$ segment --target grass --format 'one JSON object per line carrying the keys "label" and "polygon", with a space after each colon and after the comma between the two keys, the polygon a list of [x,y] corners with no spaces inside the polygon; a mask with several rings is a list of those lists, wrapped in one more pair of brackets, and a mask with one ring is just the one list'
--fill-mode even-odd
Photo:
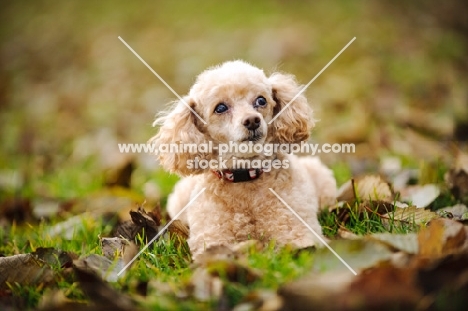
{"label": "grass", "polygon": [[[9,229],[0,231],[0,241],[4,241],[0,246],[0,253],[6,256],[33,252],[39,247],[49,247],[75,253],[82,257],[92,254],[102,254],[98,236],[109,235],[114,224],[103,219],[85,218],[76,226],[71,240],[66,240],[60,236],[50,236],[48,228],[62,219],[57,218],[35,224],[24,224],[19,226],[14,223]],[[230,307],[234,306],[255,290],[276,290],[283,284],[298,278],[310,271],[314,258],[314,251],[306,251],[298,252],[286,247],[278,250],[272,241],[266,249],[259,251],[253,248],[249,250],[246,259],[246,265],[260,272],[261,276],[257,281],[251,283],[242,281],[235,282],[224,279],[225,289],[223,298]],[[166,283],[176,292],[187,288],[193,273],[188,245],[177,237],[166,238],[157,241],[145,251],[119,282],[112,285],[118,289],[131,293],[136,290],[131,285],[155,281]],[[358,202],[346,207],[349,217],[346,223],[342,223],[337,213],[325,211],[320,214],[319,218],[326,236],[333,239],[340,228],[344,228],[356,234],[361,235],[377,232],[405,233],[415,231],[416,227],[409,224],[396,224],[386,227],[378,214],[370,209],[365,213],[358,213]],[[162,294],[150,286],[150,292],[143,306],[156,310],[175,308],[194,310],[201,308],[216,308],[218,301],[201,302],[191,297],[187,297],[182,300],[174,295]],[[10,289],[18,301],[18,308],[35,308],[47,288],[34,286],[20,286],[12,283]],[[56,287],[63,290],[68,298],[81,301],[86,299],[79,286],[71,280],[60,277]],[[159,184],[173,184],[177,179],[173,176],[157,172],[155,175]],[[144,236],[137,236],[136,241],[140,245],[145,243]],[[58,267],[54,267],[57,273],[64,272]],[[170,188],[164,190],[166,196]],[[154,295],[161,299],[152,299]]]}

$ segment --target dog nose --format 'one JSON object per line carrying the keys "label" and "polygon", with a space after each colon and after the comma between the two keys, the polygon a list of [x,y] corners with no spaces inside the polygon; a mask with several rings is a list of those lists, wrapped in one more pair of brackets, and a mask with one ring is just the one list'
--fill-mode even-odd
{"label": "dog nose", "polygon": [[246,118],[245,118],[243,122],[243,125],[249,130],[255,130],[258,128],[259,128],[261,120],[260,119],[258,116],[250,116]]}

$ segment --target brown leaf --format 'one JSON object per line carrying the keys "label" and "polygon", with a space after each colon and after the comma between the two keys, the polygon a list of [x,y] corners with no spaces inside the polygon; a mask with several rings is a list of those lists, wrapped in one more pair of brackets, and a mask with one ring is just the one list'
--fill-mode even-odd
{"label": "brown leaf", "polygon": [[[280,287],[279,294],[283,297],[284,305],[283,310],[334,310],[338,311],[355,310],[439,310],[441,306],[447,310],[463,310],[468,302],[467,292],[468,288],[468,253],[452,255],[434,259],[415,256],[410,263],[402,267],[395,267],[385,264],[370,268],[355,276],[347,271],[339,272],[329,272],[321,274],[312,273],[300,279]],[[438,301],[438,297],[444,299]]]}
{"label": "brown leaf", "polygon": [[131,160],[130,160],[124,164],[120,167],[114,169],[110,169],[105,172],[105,185],[108,187],[114,187],[116,186],[129,189],[131,185],[131,177],[133,172],[135,168],[135,163]]}
{"label": "brown leaf", "polygon": [[351,180],[342,185],[338,191],[338,201],[345,201],[350,204],[356,200],[361,201],[367,200],[374,201],[378,201],[393,202],[393,194],[391,189],[388,183],[383,180],[380,176],[368,175],[361,178],[358,178],[354,180]]}
{"label": "brown leaf", "polygon": [[454,196],[459,199],[463,201],[464,203],[468,203],[468,155],[460,151],[459,150],[455,160],[455,165],[446,173],[445,178],[446,181]]}
{"label": "brown leaf", "polygon": [[137,246],[132,242],[122,238],[113,237],[115,238],[100,238],[101,245],[103,254],[107,259],[113,260],[116,258],[127,258],[127,256],[133,257],[137,252]]}
{"label": "brown leaf", "polygon": [[422,298],[422,291],[417,287],[415,271],[408,269],[402,269],[389,266],[372,268],[365,271],[355,279],[344,294],[346,297],[343,304],[345,309],[350,310],[397,310],[395,309],[405,310],[414,309]]}
{"label": "brown leaf", "polygon": [[92,272],[103,279],[108,281],[115,282],[117,281],[119,277],[118,273],[121,271],[124,266],[123,262],[121,260],[113,261],[106,257],[95,254],[91,254],[81,259],[73,261],[73,266],[75,269],[86,270]]}
{"label": "brown leaf", "polygon": [[342,298],[347,288],[356,277],[348,271],[342,271],[340,272],[334,272],[323,274],[312,273],[302,278],[290,283],[284,285],[278,290],[278,294],[282,297],[284,310],[343,310],[341,303]]}
{"label": "brown leaf", "polygon": [[6,257],[0,257],[0,289],[4,289],[8,288],[7,283],[18,283],[24,285],[33,285],[42,283],[49,284],[54,281],[54,273],[47,263],[39,259],[34,254],[22,254]]}
{"label": "brown leaf", "polygon": [[0,204],[0,219],[4,217],[10,222],[14,222],[21,223],[32,218],[32,209],[30,200],[25,198],[11,198],[7,199]]}
{"label": "brown leaf", "polygon": [[52,248],[46,248],[38,247],[32,254],[36,256],[37,258],[42,260],[50,265],[57,265],[61,267],[71,267],[73,260],[77,259],[78,255],[70,252],[66,252]]}
{"label": "brown leaf", "polygon": [[[143,208],[139,207],[137,211],[130,211],[130,213],[133,223],[143,229],[146,235],[146,240],[149,241],[153,239],[159,231],[159,227],[161,223],[160,213],[154,212],[147,213]],[[160,209],[157,206],[156,209]]]}
{"label": "brown leaf", "polygon": [[123,311],[138,310],[138,309],[134,302],[125,294],[114,289],[105,282],[96,274],[86,266],[76,265],[74,269],[79,281],[82,290],[96,306],[96,310],[108,310]]}
{"label": "brown leaf", "polygon": [[395,223],[401,222],[418,225],[425,224],[434,219],[439,217],[436,213],[426,209],[420,208],[414,206],[410,206],[405,208],[396,208],[393,212],[383,215],[383,223],[389,226],[392,221]]}
{"label": "brown leaf", "polygon": [[439,256],[459,251],[463,249],[467,242],[467,232],[465,228],[461,223],[449,219],[439,218],[441,219],[436,219],[430,222],[428,226],[420,231],[418,237],[419,249],[419,253],[424,256]]}
{"label": "brown leaf", "polygon": [[112,236],[117,237],[121,237],[128,240],[134,240],[135,237],[142,231],[142,227],[138,225],[136,225],[132,220],[128,220],[119,224],[114,228],[112,232]]}
{"label": "brown leaf", "polygon": [[184,224],[179,219],[175,219],[171,224],[168,229],[169,232],[185,240],[188,239],[189,235],[189,231],[188,227]]}
{"label": "brown leaf", "polygon": [[150,212],[146,212],[142,207],[138,207],[137,211],[130,210],[131,221],[126,221],[118,225],[113,231],[113,236],[118,237],[122,237],[128,240],[134,240],[137,235],[140,234],[145,233],[147,242],[151,240],[156,236],[159,231],[159,227],[161,224],[161,218],[162,218],[159,205]]}

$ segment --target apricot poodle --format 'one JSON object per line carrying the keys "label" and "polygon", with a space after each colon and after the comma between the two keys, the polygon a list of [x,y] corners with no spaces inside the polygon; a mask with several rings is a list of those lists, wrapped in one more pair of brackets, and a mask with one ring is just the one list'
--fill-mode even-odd
{"label": "apricot poodle", "polygon": [[[195,196],[199,195],[179,217],[189,226],[190,232],[188,242],[194,261],[210,246],[226,245],[250,239],[265,241],[275,239],[278,246],[288,244],[298,248],[315,245],[318,241],[316,237],[275,195],[270,189],[274,190],[318,235],[323,234],[316,214],[321,207],[334,203],[336,195],[336,183],[331,171],[313,156],[299,157],[286,151],[288,146],[306,141],[314,124],[312,110],[303,94],[298,95],[301,89],[292,75],[277,73],[266,76],[262,70],[242,61],[231,61],[207,70],[200,74],[188,94],[156,119],[155,124],[160,127],[159,132],[149,141],[161,149],[157,156],[163,168],[184,177],[176,184],[173,192],[168,199],[167,208],[171,217],[175,217]],[[184,145],[189,147],[176,149],[160,148],[172,144],[180,147]],[[261,148],[252,148],[253,144],[257,147],[265,146],[265,150],[258,152]],[[281,147],[267,149],[272,144]]]}

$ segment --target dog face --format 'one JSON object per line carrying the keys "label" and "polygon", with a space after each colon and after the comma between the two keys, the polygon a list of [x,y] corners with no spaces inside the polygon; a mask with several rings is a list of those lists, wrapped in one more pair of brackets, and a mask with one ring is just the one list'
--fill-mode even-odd
{"label": "dog face", "polygon": [[191,90],[190,95],[202,117],[208,124],[199,126],[215,143],[226,143],[233,142],[238,143],[251,141],[262,144],[267,139],[268,131],[268,123],[272,118],[274,108],[277,104],[272,97],[272,87],[267,78],[261,70],[241,62],[230,62],[221,66],[206,71],[200,75]]}
{"label": "dog face", "polygon": [[[164,113],[155,121],[155,125],[160,125],[159,133],[149,141],[157,145],[174,143],[191,144],[199,144],[211,142],[215,144],[234,142],[239,143],[251,141],[255,143],[297,143],[307,139],[313,125],[312,112],[307,102],[293,76],[280,73],[275,73],[267,77],[262,70],[241,61],[232,61],[207,70],[200,74],[183,102],[176,102],[171,111]],[[183,175],[188,175],[202,172],[187,169],[187,161],[196,158],[210,159],[214,154],[186,153],[158,154],[160,162],[165,169]]]}

